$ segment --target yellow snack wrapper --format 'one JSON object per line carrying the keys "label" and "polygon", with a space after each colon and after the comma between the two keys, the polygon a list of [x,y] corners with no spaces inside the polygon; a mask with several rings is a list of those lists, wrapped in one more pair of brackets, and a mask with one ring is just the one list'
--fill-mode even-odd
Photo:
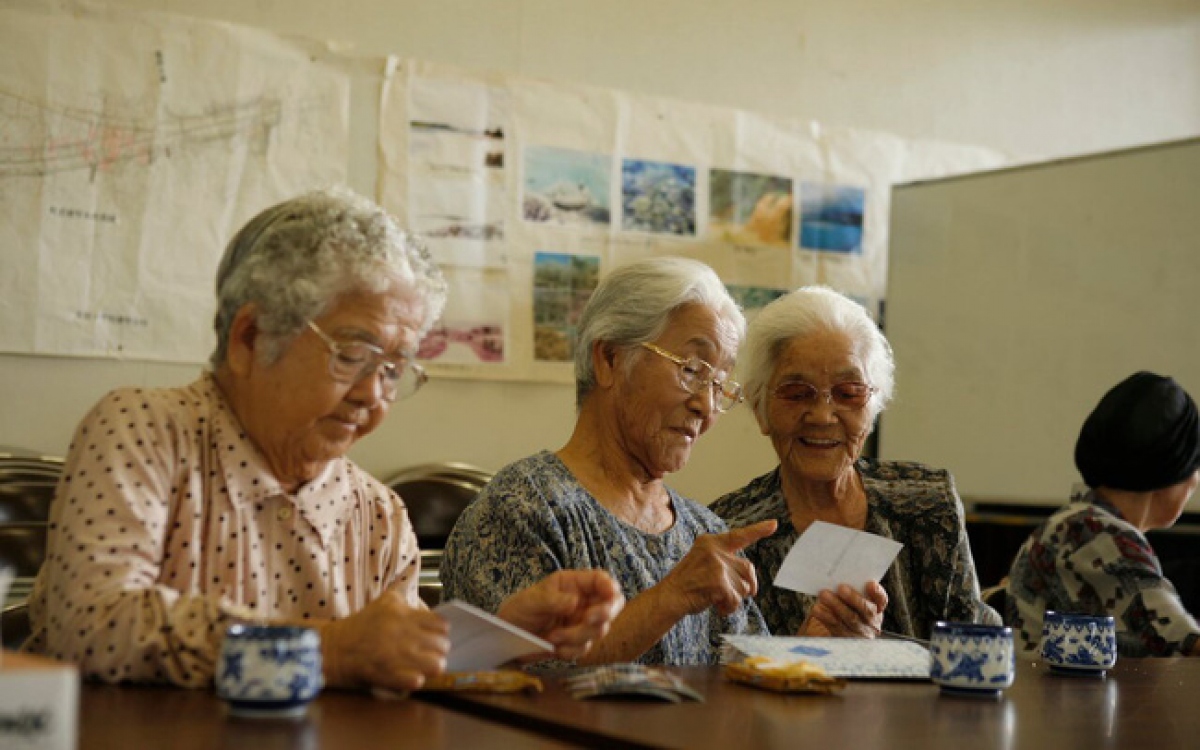
{"label": "yellow snack wrapper", "polygon": [[762,656],[746,658],[742,661],[726,664],[724,671],[725,676],[731,681],[777,692],[827,694],[842,690],[847,685],[846,680],[829,676],[822,668],[805,661],[781,663]]}

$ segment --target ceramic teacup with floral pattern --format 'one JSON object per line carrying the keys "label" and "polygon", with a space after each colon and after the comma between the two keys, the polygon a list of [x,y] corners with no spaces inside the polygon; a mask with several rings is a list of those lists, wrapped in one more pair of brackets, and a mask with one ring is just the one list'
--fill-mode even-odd
{"label": "ceramic teacup with floral pattern", "polygon": [[970,695],[995,696],[1012,684],[1015,672],[1015,654],[1011,627],[953,622],[937,622],[931,634],[930,644],[931,666],[931,678],[944,692]]}
{"label": "ceramic teacup with floral pattern", "polygon": [[303,627],[236,625],[228,629],[220,652],[215,679],[217,695],[228,703],[232,714],[244,716],[298,716],[304,714],[310,701],[318,695],[323,685],[320,637],[316,630]]}
{"label": "ceramic teacup with floral pattern", "polygon": [[1054,672],[1074,674],[1102,674],[1116,664],[1117,650],[1115,620],[1112,616],[1064,613],[1047,610],[1044,617],[1041,650],[1042,658]]}

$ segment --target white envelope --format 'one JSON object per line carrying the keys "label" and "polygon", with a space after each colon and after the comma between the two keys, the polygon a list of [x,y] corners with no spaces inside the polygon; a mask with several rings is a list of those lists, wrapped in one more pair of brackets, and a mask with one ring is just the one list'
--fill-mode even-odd
{"label": "white envelope", "polygon": [[447,659],[446,670],[451,672],[491,670],[517,657],[538,654],[552,655],[554,651],[553,644],[504,621],[483,610],[459,600],[452,600],[441,604],[433,610],[450,624],[451,647]]}
{"label": "white envelope", "polygon": [[775,579],[774,585],[814,596],[824,589],[834,589],[843,582],[861,592],[868,581],[879,581],[902,548],[901,543],[874,534],[816,520],[797,540],[785,558]]}

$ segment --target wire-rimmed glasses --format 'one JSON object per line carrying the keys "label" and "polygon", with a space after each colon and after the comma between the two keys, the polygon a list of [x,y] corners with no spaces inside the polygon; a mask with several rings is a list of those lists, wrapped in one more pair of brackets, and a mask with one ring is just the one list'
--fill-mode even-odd
{"label": "wire-rimmed glasses", "polygon": [[684,358],[667,351],[651,343],[643,342],[641,346],[678,365],[678,377],[680,386],[690,393],[700,395],[706,389],[711,389],[714,396],[714,408],[719,412],[725,412],[734,407],[743,400],[742,386],[734,380],[720,380],[714,377],[715,369],[708,363],[694,355]]}
{"label": "wire-rimmed glasses", "polygon": [[820,398],[838,410],[845,411],[864,408],[877,389],[867,383],[851,381],[842,382],[825,389],[821,389],[805,381],[793,380],[780,383],[773,392],[775,398],[795,405],[809,407],[815,406]]}
{"label": "wire-rimmed glasses", "polygon": [[393,358],[386,355],[382,349],[370,343],[359,341],[339,342],[330,337],[313,322],[309,320],[308,327],[320,337],[329,350],[329,373],[336,382],[353,385],[366,377],[378,374],[382,389],[382,397],[389,402],[405,398],[415,393],[429,379],[423,367],[405,357]]}

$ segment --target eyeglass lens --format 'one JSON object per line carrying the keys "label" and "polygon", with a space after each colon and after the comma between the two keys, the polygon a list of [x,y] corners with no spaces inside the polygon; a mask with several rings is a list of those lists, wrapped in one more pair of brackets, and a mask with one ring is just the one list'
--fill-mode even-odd
{"label": "eyeglass lens", "polygon": [[800,381],[790,381],[779,385],[775,391],[775,396],[782,400],[802,404],[814,404],[819,397],[823,397],[825,401],[844,408],[860,408],[866,404],[873,392],[872,388],[865,383],[851,382],[838,383],[825,390],[819,389],[811,384]]}

